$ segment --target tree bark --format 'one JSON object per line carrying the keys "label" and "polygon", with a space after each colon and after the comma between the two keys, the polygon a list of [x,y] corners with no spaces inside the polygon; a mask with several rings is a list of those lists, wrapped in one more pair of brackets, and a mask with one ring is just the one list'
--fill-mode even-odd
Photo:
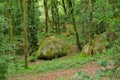
{"label": "tree bark", "polygon": [[91,46],[92,42],[92,28],[93,24],[92,26],[92,20],[93,8],[93,1],[91,0],[89,0],[90,12],[90,21],[89,25],[90,23],[89,30],[89,43]]}
{"label": "tree bark", "polygon": [[75,18],[74,13],[74,8],[73,4],[71,0],[68,0],[68,5],[69,3],[70,10],[72,21],[73,27],[74,25],[74,29],[76,36],[76,42],[80,50],[82,49],[79,41],[79,35],[77,30]]}
{"label": "tree bark", "polygon": [[[53,0],[51,0],[51,8],[52,20],[52,26],[56,25],[55,24],[54,13],[54,7]],[[53,26],[52,29],[53,31]]]}
{"label": "tree bark", "polygon": [[64,13],[67,15],[66,5],[65,4],[65,0],[62,0],[62,4],[64,9]]}
{"label": "tree bark", "polygon": [[45,28],[45,33],[48,33],[48,11],[47,0],[43,0],[44,4],[45,16],[45,23],[46,27]]}
{"label": "tree bark", "polygon": [[57,0],[55,0],[55,6],[56,12],[57,22],[58,32],[60,35],[60,28],[59,15],[58,4]]}
{"label": "tree bark", "polygon": [[26,19],[27,13],[26,14],[27,10],[27,1],[25,0],[23,2],[23,8],[24,6],[23,13],[24,25],[24,36],[25,46],[24,50],[25,56],[25,68],[28,68],[28,52],[29,54],[28,49],[28,38],[27,25],[27,17]]}

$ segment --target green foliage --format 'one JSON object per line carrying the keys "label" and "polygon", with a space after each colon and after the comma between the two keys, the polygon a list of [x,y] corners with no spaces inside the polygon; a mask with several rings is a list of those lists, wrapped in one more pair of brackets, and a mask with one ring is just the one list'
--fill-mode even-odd
{"label": "green foliage", "polygon": [[113,70],[108,69],[106,70],[97,70],[96,73],[97,74],[94,78],[94,80],[100,80],[104,77],[105,77],[109,80],[110,80],[110,77],[115,74]]}
{"label": "green foliage", "polygon": [[7,71],[8,66],[6,61],[4,61],[3,57],[1,58],[0,56],[0,80],[2,80],[6,79]]}
{"label": "green foliage", "polygon": [[[15,45],[17,44],[21,44],[24,42],[23,39],[23,9],[22,0],[10,0],[10,9],[9,7],[12,17],[12,23],[14,35],[15,39],[16,38],[12,44],[9,44],[9,36],[8,20],[6,14],[6,10],[9,10],[6,8],[6,4],[5,0],[0,0],[0,78],[5,78],[7,72],[9,73],[16,72],[14,67],[12,66],[17,66],[15,65],[19,64],[19,72],[27,72],[36,70],[38,72],[48,72],[54,70],[62,69],[75,68],[81,66],[79,65],[89,61],[82,56],[78,55],[69,59],[61,60],[56,59],[42,64],[39,64],[31,65],[29,70],[27,70],[23,69],[23,63],[20,63],[15,60],[19,58],[12,56],[9,56],[4,54],[13,53],[17,50],[19,45]],[[34,52],[35,50],[36,52],[38,40],[36,39],[44,41],[40,45],[40,47],[43,46],[48,49],[45,49],[39,48],[43,50],[38,51],[38,57],[41,52],[48,52],[50,57],[54,52],[57,54],[62,53],[66,53],[68,49],[69,48],[65,46],[68,45],[63,42],[60,41],[62,40],[66,42],[67,42],[71,45],[74,45],[76,41],[75,40],[75,36],[73,28],[73,26],[71,26],[71,19],[69,19],[70,10],[69,7],[67,0],[65,0],[65,5],[67,13],[68,14],[64,14],[62,0],[58,0],[58,4],[57,7],[54,7],[54,17],[55,23],[58,19],[57,11],[55,8],[59,7],[58,8],[60,22],[60,26],[62,33],[60,34],[56,34],[55,30],[54,33],[51,32],[47,34],[44,34],[44,19],[41,19],[41,23],[39,20],[40,16],[44,18],[43,14],[44,16],[43,6],[39,6],[44,3],[40,2],[36,2],[39,0],[30,0],[35,2],[30,4],[34,4],[34,10],[31,12],[27,11],[28,34],[29,40],[29,52]],[[120,38],[118,38],[120,34],[120,1],[118,0],[93,0],[93,26],[92,33],[94,33],[97,35],[92,35],[96,38],[98,35],[97,32],[102,32],[106,31],[109,33],[114,32],[115,34],[115,43],[113,40],[113,47],[106,51],[108,52],[107,57],[111,57],[110,58],[115,67],[115,71],[117,74],[118,72],[117,77],[119,77],[120,71],[119,66],[120,68]],[[81,42],[83,47],[88,41],[89,27],[90,8],[89,10],[89,0],[71,0],[74,5],[74,15],[76,20],[77,28],[81,36],[80,38],[80,42]],[[98,41],[100,40],[96,39],[96,42],[92,42],[95,44],[93,47],[92,45],[93,50],[89,45],[84,49],[85,51],[89,47],[91,54],[94,50],[94,52],[99,53],[98,50],[101,48],[97,48],[96,45],[99,47],[99,46],[103,44],[106,46],[106,43],[108,46],[108,42],[102,43],[104,41]],[[62,43],[64,45],[60,48],[58,44],[56,44],[56,41],[50,42],[48,44],[44,42],[46,37],[53,35],[60,39],[62,39],[59,41],[60,47]],[[96,76],[95,80],[99,80],[105,75],[110,76],[115,72],[110,70],[108,70],[103,71],[98,71],[98,76]],[[49,18],[48,23],[52,22],[51,7],[51,0],[48,0],[48,9]],[[77,76],[82,76],[83,80],[88,79],[89,80],[89,76],[82,72],[78,72],[76,78],[77,80]],[[99,65],[106,67],[107,65],[107,59],[103,59],[98,61],[97,61]],[[36,57],[33,55],[29,58],[31,62],[36,61]],[[52,27],[56,28],[56,24],[55,26],[53,22],[52,26],[48,25],[49,29]],[[24,48],[24,44],[18,52],[24,53],[21,49],[25,49]],[[62,29],[62,25],[63,27],[65,23],[66,27]],[[56,46],[52,47],[49,45],[53,45],[54,43],[55,45]],[[94,60],[97,60],[92,57],[91,61]],[[29,9],[33,9],[31,5]],[[56,48],[53,52],[53,48],[56,47],[57,49]],[[3,55],[7,56],[3,58]],[[54,57],[58,57],[56,54]],[[28,4],[27,8],[29,6],[29,2]],[[32,16],[29,16],[29,12],[30,14]],[[9,61],[12,63],[7,63]],[[48,41],[50,41],[49,38]],[[102,53],[102,51],[99,52]],[[34,14],[31,13],[33,12]],[[43,45],[46,44],[48,45]]]}
{"label": "green foliage", "polygon": [[115,60],[115,65],[116,65],[120,66],[119,62],[120,64],[120,38],[117,39],[117,41],[116,39],[112,48],[108,50],[109,55],[110,53],[110,58],[114,60]]}
{"label": "green foliage", "polygon": [[[113,70],[107,69],[109,70],[98,70],[96,71],[96,75],[93,77],[89,77],[91,76],[86,73],[81,71],[77,72],[77,74],[71,79],[74,80],[80,80],[78,79],[83,80],[102,80],[104,77],[108,79],[106,80],[111,80],[111,76],[113,76],[115,74],[114,70]],[[115,80],[117,79],[116,77]],[[112,79],[113,79],[114,78],[112,78]]]}
{"label": "green foliage", "polygon": [[4,55],[4,54],[0,56],[0,80],[4,80],[5,79],[6,80],[8,76],[8,73],[9,75],[12,71],[13,72],[17,71],[17,63],[18,65],[17,60],[19,60],[18,57],[11,55]]}
{"label": "green foliage", "polygon": [[30,62],[34,62],[36,59],[36,57],[34,56],[30,56]]}
{"label": "green foliage", "polygon": [[38,5],[35,1],[29,0],[28,2],[27,0],[28,6],[28,37],[29,45],[30,53],[32,53],[36,51],[38,47],[37,42],[38,44],[37,34],[38,24],[40,23],[39,18],[40,14],[39,16],[40,13],[38,9]]}
{"label": "green foliage", "polygon": [[71,79],[73,80],[80,80],[78,79],[83,80],[92,80],[89,75],[81,71],[77,72],[77,75],[76,76]]}
{"label": "green foliage", "polygon": [[[39,63],[39,62],[35,64],[34,63],[29,66],[29,69],[24,69],[24,62],[25,61],[21,60],[21,64],[20,62],[18,66],[18,71],[10,72],[9,76],[10,75],[13,75],[17,73],[21,74],[26,73],[30,74],[34,75],[32,74],[42,73],[46,73],[57,70],[62,70],[76,68],[80,67],[84,64],[88,62],[89,62],[90,57],[89,59],[89,57],[85,57],[77,54],[78,55],[75,55],[71,57],[63,59],[56,59],[48,61],[42,61]],[[42,62],[42,64],[40,63]]]}
{"label": "green foliage", "polygon": [[3,36],[5,36],[5,34],[4,34],[6,30],[8,27],[7,26],[7,22],[5,20],[6,18],[4,16],[0,15],[0,48],[1,46],[0,51],[0,55],[4,53],[5,53],[5,51],[7,48],[8,47],[4,45],[7,44],[8,39],[7,41],[8,38]]}
{"label": "green foliage", "polygon": [[1,0],[0,3],[4,2],[4,0]]}
{"label": "green foliage", "polygon": [[101,59],[103,60],[98,61],[98,64],[104,67],[108,66],[107,65],[107,60]]}
{"label": "green foliage", "polygon": [[116,69],[116,74],[117,72],[116,77],[120,78],[120,67]]}

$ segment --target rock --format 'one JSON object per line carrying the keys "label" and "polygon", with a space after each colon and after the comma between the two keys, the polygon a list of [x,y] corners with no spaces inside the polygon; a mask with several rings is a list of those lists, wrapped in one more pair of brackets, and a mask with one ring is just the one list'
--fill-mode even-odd
{"label": "rock", "polygon": [[82,54],[85,55],[89,56],[93,54],[102,53],[104,53],[106,50],[106,40],[100,37],[97,37],[97,38],[93,40],[91,46],[89,43],[84,46],[82,50]]}
{"label": "rock", "polygon": [[93,52],[93,45],[86,44],[83,48],[82,51],[82,55],[85,55],[90,56]]}
{"label": "rock", "polygon": [[45,59],[51,59],[56,58],[67,55],[69,53],[70,49],[70,48],[69,44],[61,40],[54,37],[55,36],[50,36],[52,37],[49,37],[41,41],[39,45],[39,49],[38,50],[35,54],[36,57],[42,59],[40,58]]}

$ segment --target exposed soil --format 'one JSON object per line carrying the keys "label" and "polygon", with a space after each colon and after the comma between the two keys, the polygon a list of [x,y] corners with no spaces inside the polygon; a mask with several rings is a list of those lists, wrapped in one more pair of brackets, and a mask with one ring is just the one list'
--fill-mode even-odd
{"label": "exposed soil", "polygon": [[[17,75],[9,79],[10,80],[60,80],[58,79],[62,80],[60,78],[62,77],[63,80],[65,77],[65,80],[71,80],[72,77],[75,76],[76,72],[78,71],[82,71],[89,74],[91,77],[94,77],[96,73],[96,70],[103,70],[104,68],[99,65],[98,64],[94,62],[89,62],[91,63],[88,63],[79,68],[75,69],[62,70],[50,72],[45,74],[40,74],[34,75],[30,74],[29,76],[29,74]],[[105,78],[102,80],[107,80]]]}

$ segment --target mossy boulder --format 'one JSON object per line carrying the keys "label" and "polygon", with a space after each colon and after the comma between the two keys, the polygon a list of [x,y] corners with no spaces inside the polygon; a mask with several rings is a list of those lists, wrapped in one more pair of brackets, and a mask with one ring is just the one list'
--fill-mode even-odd
{"label": "mossy boulder", "polygon": [[41,41],[40,42],[38,51],[35,53],[35,57],[39,58],[42,59],[40,58],[45,59],[52,59],[67,55],[69,53],[70,49],[70,45],[67,43],[53,36],[49,37]]}
{"label": "mossy boulder", "polygon": [[106,50],[106,41],[107,43],[106,39],[103,38],[99,36],[93,40],[91,45],[90,43],[89,45],[89,43],[84,46],[82,50],[82,54],[85,55],[89,56],[93,54],[102,53],[104,53]]}

